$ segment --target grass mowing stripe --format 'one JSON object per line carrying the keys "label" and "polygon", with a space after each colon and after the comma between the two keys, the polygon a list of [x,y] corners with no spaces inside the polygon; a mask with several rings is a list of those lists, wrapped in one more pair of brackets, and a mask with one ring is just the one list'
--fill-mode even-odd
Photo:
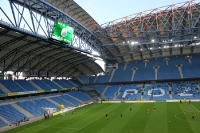
{"label": "grass mowing stripe", "polygon": [[[86,115],[83,119],[79,119],[81,120],[76,122],[72,125],[70,125],[70,129],[72,127],[77,127],[75,128],[79,127],[78,128],[77,130],[68,130],[68,126],[67,129],[65,128],[62,129],[57,131],[56,133],[62,133],[67,131],[69,133],[73,133],[77,131],[78,129],[82,128],[87,125],[96,120],[97,118],[98,120],[99,113],[107,111],[105,112],[107,112],[111,110],[117,106],[119,105],[116,104],[112,106],[108,108],[109,107],[103,107],[102,110],[97,111],[99,112],[94,112],[90,114],[92,115],[87,114],[89,115]],[[105,115],[105,113],[102,114]]]}
{"label": "grass mowing stripe", "polygon": [[[185,121],[187,121],[190,126],[192,131],[194,132],[192,133],[199,133],[200,116],[200,112],[199,111],[193,104],[187,104],[189,103],[181,105],[179,105],[183,108],[186,108],[187,109],[187,113],[185,114],[184,115]],[[192,113],[196,114],[195,117],[195,119],[192,119]],[[184,106],[186,107],[183,107]]]}
{"label": "grass mowing stripe", "polygon": [[[137,103],[132,104],[128,103],[112,104],[94,104],[81,108],[75,110],[75,114],[68,113],[64,116],[58,116],[52,117],[48,120],[42,120],[25,125],[8,131],[6,133],[14,133],[21,131],[21,133],[36,133],[34,132],[41,133],[66,133],[64,132],[71,133],[109,133],[107,132],[114,133],[125,133],[129,132],[140,133],[154,133],[159,132],[158,127],[166,126],[161,132],[164,133],[168,132],[169,133],[199,133],[200,129],[200,104],[195,102],[190,104],[188,103],[145,103],[144,105]],[[106,120],[105,115],[107,112],[109,115],[109,120]],[[193,121],[191,114],[196,113],[195,119]],[[157,108],[157,112],[152,112],[152,110],[155,106]],[[151,111],[150,115],[147,112],[148,107]],[[187,112],[184,116],[183,111],[185,108]],[[130,107],[132,107],[132,113],[130,113]],[[119,117],[121,113],[123,113],[123,117]],[[167,123],[165,123],[167,118]]]}
{"label": "grass mowing stripe", "polygon": [[[75,123],[80,123],[80,121],[82,121],[87,115],[88,120],[90,118],[92,113],[95,114],[95,113],[100,111],[103,107],[103,109],[108,107],[104,105],[98,105],[100,106],[96,106],[96,107],[91,109],[85,113],[83,113],[83,114],[76,117],[74,117],[71,119],[70,120],[64,119],[61,120],[56,122],[56,123],[53,122],[45,126],[50,126],[45,128],[44,129],[37,132],[35,133],[41,133],[48,132],[50,131],[51,133],[58,132],[60,130],[62,130],[62,128],[59,129],[55,127],[63,127],[63,129],[67,130],[67,128],[80,128],[78,127],[82,125],[78,124],[80,125],[75,127],[70,126]],[[67,116],[71,115],[75,115],[76,113],[76,111],[74,111],[74,114],[70,114]],[[61,116],[64,117],[68,117],[66,116]]]}
{"label": "grass mowing stripe", "polygon": [[150,116],[148,120],[145,128],[143,133],[168,133],[168,127],[167,129],[168,124],[167,117],[167,106],[166,104],[168,103],[156,103],[154,104],[154,108],[156,108],[156,109],[154,112],[152,107],[151,111],[152,110],[150,114]]}
{"label": "grass mowing stripe", "polygon": [[197,107],[198,106],[194,106],[197,105],[193,103],[191,104],[199,113],[200,111]]}
{"label": "grass mowing stripe", "polygon": [[154,105],[154,103],[147,103],[143,105],[140,104],[141,108],[135,113],[127,123],[122,129],[120,132],[123,133],[133,132],[136,133],[143,133],[145,127],[149,118],[150,114],[147,113],[148,108],[149,109],[152,109]]}
{"label": "grass mowing stripe", "polygon": [[[176,114],[184,111],[181,108],[181,107],[180,103],[167,103],[167,111],[168,121],[171,121],[168,124],[168,132],[171,133],[191,133],[193,132],[189,124],[187,123],[189,122],[181,121],[175,117]],[[179,117],[184,118],[184,115],[183,114]]]}
{"label": "grass mowing stripe", "polygon": [[[10,130],[3,132],[6,133],[18,133],[16,132],[22,133],[31,132],[35,130],[35,129],[39,129],[43,127],[35,127],[38,125],[43,124],[47,122],[54,122],[61,117],[63,116],[58,115],[60,116],[56,116],[52,117],[48,120],[41,120],[34,122],[33,122],[29,124],[24,125]],[[76,109],[76,111],[78,111],[81,110],[79,111],[86,110],[91,110],[93,108],[99,107],[99,105],[95,104],[90,104],[92,105],[84,106],[86,107]]]}
{"label": "grass mowing stripe", "polygon": [[77,123],[75,123],[71,126],[76,127],[80,127],[79,130],[83,129],[83,128],[87,127],[93,123],[99,120],[100,119],[105,119],[105,115],[107,112],[108,116],[109,119],[113,117],[114,115],[113,110],[119,106],[121,105],[118,104],[106,104],[107,107],[106,108],[102,108],[102,110],[97,111],[99,112],[94,112],[89,115],[90,116],[84,116],[86,117]]}
{"label": "grass mowing stripe", "polygon": [[[114,113],[115,114],[111,117],[108,116],[108,119],[105,118],[105,113],[98,118],[100,119],[98,119],[95,121],[94,121],[86,126],[85,126],[76,132],[77,133],[95,133],[97,132],[109,123],[113,121],[116,117],[119,117],[119,115],[115,115],[120,113],[124,110],[123,107],[124,106],[128,107],[128,105],[127,104],[123,105],[125,104],[118,104],[118,106],[114,109],[109,111]],[[112,104],[107,105],[110,106],[112,106]],[[92,131],[91,129],[92,127]]]}
{"label": "grass mowing stripe", "polygon": [[[139,104],[125,103],[127,104],[122,104],[124,105],[119,108],[123,108],[123,111],[121,112],[114,112],[117,117],[114,118],[111,122],[106,125],[100,130],[99,129],[98,133],[119,133],[126,124],[129,124],[126,122],[128,122],[141,106]],[[132,108],[131,112],[130,109],[130,108]],[[122,116],[121,118],[121,114],[122,112]]]}

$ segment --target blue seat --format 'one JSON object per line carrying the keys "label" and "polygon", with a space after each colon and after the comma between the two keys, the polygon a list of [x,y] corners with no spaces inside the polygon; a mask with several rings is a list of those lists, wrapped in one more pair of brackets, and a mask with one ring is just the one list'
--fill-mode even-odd
{"label": "blue seat", "polygon": [[74,106],[77,106],[82,104],[82,103],[75,99],[67,95],[62,95],[61,98],[62,98],[70,103]]}
{"label": "blue seat", "polygon": [[51,97],[51,101],[52,100],[58,103],[58,104],[62,104],[66,107],[64,108],[70,107],[74,106],[73,105],[60,97]]}
{"label": "blue seat", "polygon": [[32,84],[25,80],[15,80],[15,82],[16,82],[22,86],[26,91],[35,91],[38,89],[36,88],[32,85]]}
{"label": "blue seat", "polygon": [[17,84],[12,80],[2,80],[0,81],[9,91],[14,92],[23,92],[26,90],[23,89]]}
{"label": "blue seat", "polygon": [[23,102],[18,102],[17,104],[24,109],[33,115],[36,116],[42,115],[44,112],[44,110],[36,104],[34,102],[30,101],[27,101]]}
{"label": "blue seat", "polygon": [[114,93],[118,91],[119,87],[118,85],[111,85],[113,86],[109,86],[104,94],[104,96],[108,98],[109,99],[113,99],[114,97]]}
{"label": "blue seat", "polygon": [[53,103],[44,98],[40,99],[37,99],[33,101],[38,104],[40,107],[49,108],[54,108],[58,109],[60,108]]}
{"label": "blue seat", "polygon": [[8,124],[0,118],[0,127],[5,126]]}
{"label": "blue seat", "polygon": [[5,105],[1,105],[0,108],[0,115],[10,122],[11,123],[15,123],[17,121],[24,119],[24,117],[28,117],[27,116],[18,111],[18,110],[9,104]]}
{"label": "blue seat", "polygon": [[43,90],[51,90],[52,88],[44,83],[42,80],[32,80],[32,82],[33,82],[37,85]]}
{"label": "blue seat", "polygon": [[72,92],[68,92],[68,94],[74,97],[75,97],[83,102],[86,102],[91,100],[89,96],[79,91],[70,91]]}

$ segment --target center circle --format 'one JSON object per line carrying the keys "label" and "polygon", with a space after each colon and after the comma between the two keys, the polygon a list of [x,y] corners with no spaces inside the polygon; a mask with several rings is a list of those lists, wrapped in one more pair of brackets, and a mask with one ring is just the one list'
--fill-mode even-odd
{"label": "center circle", "polygon": [[[184,121],[194,123],[200,123],[200,112],[196,112],[188,111],[184,114],[184,112],[180,112],[176,114],[175,115],[176,118],[182,121]],[[194,113],[194,120],[192,117],[192,113]]]}

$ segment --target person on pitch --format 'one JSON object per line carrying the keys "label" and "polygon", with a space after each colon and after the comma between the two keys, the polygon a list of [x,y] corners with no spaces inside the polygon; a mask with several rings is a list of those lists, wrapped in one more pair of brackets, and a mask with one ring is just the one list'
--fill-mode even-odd
{"label": "person on pitch", "polygon": [[194,119],[195,114],[193,112],[192,115],[192,119]]}

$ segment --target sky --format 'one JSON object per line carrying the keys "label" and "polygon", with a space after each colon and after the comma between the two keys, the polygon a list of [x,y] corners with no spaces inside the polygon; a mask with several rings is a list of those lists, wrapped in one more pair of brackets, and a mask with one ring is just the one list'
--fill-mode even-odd
{"label": "sky", "polygon": [[[100,25],[113,20],[127,16],[133,14],[156,8],[160,7],[174,4],[182,2],[186,2],[186,0],[136,0],[138,1],[134,0],[73,0],[77,3],[92,17],[96,20],[99,25],[100,23]],[[195,2],[200,2],[200,0],[196,0]]]}

